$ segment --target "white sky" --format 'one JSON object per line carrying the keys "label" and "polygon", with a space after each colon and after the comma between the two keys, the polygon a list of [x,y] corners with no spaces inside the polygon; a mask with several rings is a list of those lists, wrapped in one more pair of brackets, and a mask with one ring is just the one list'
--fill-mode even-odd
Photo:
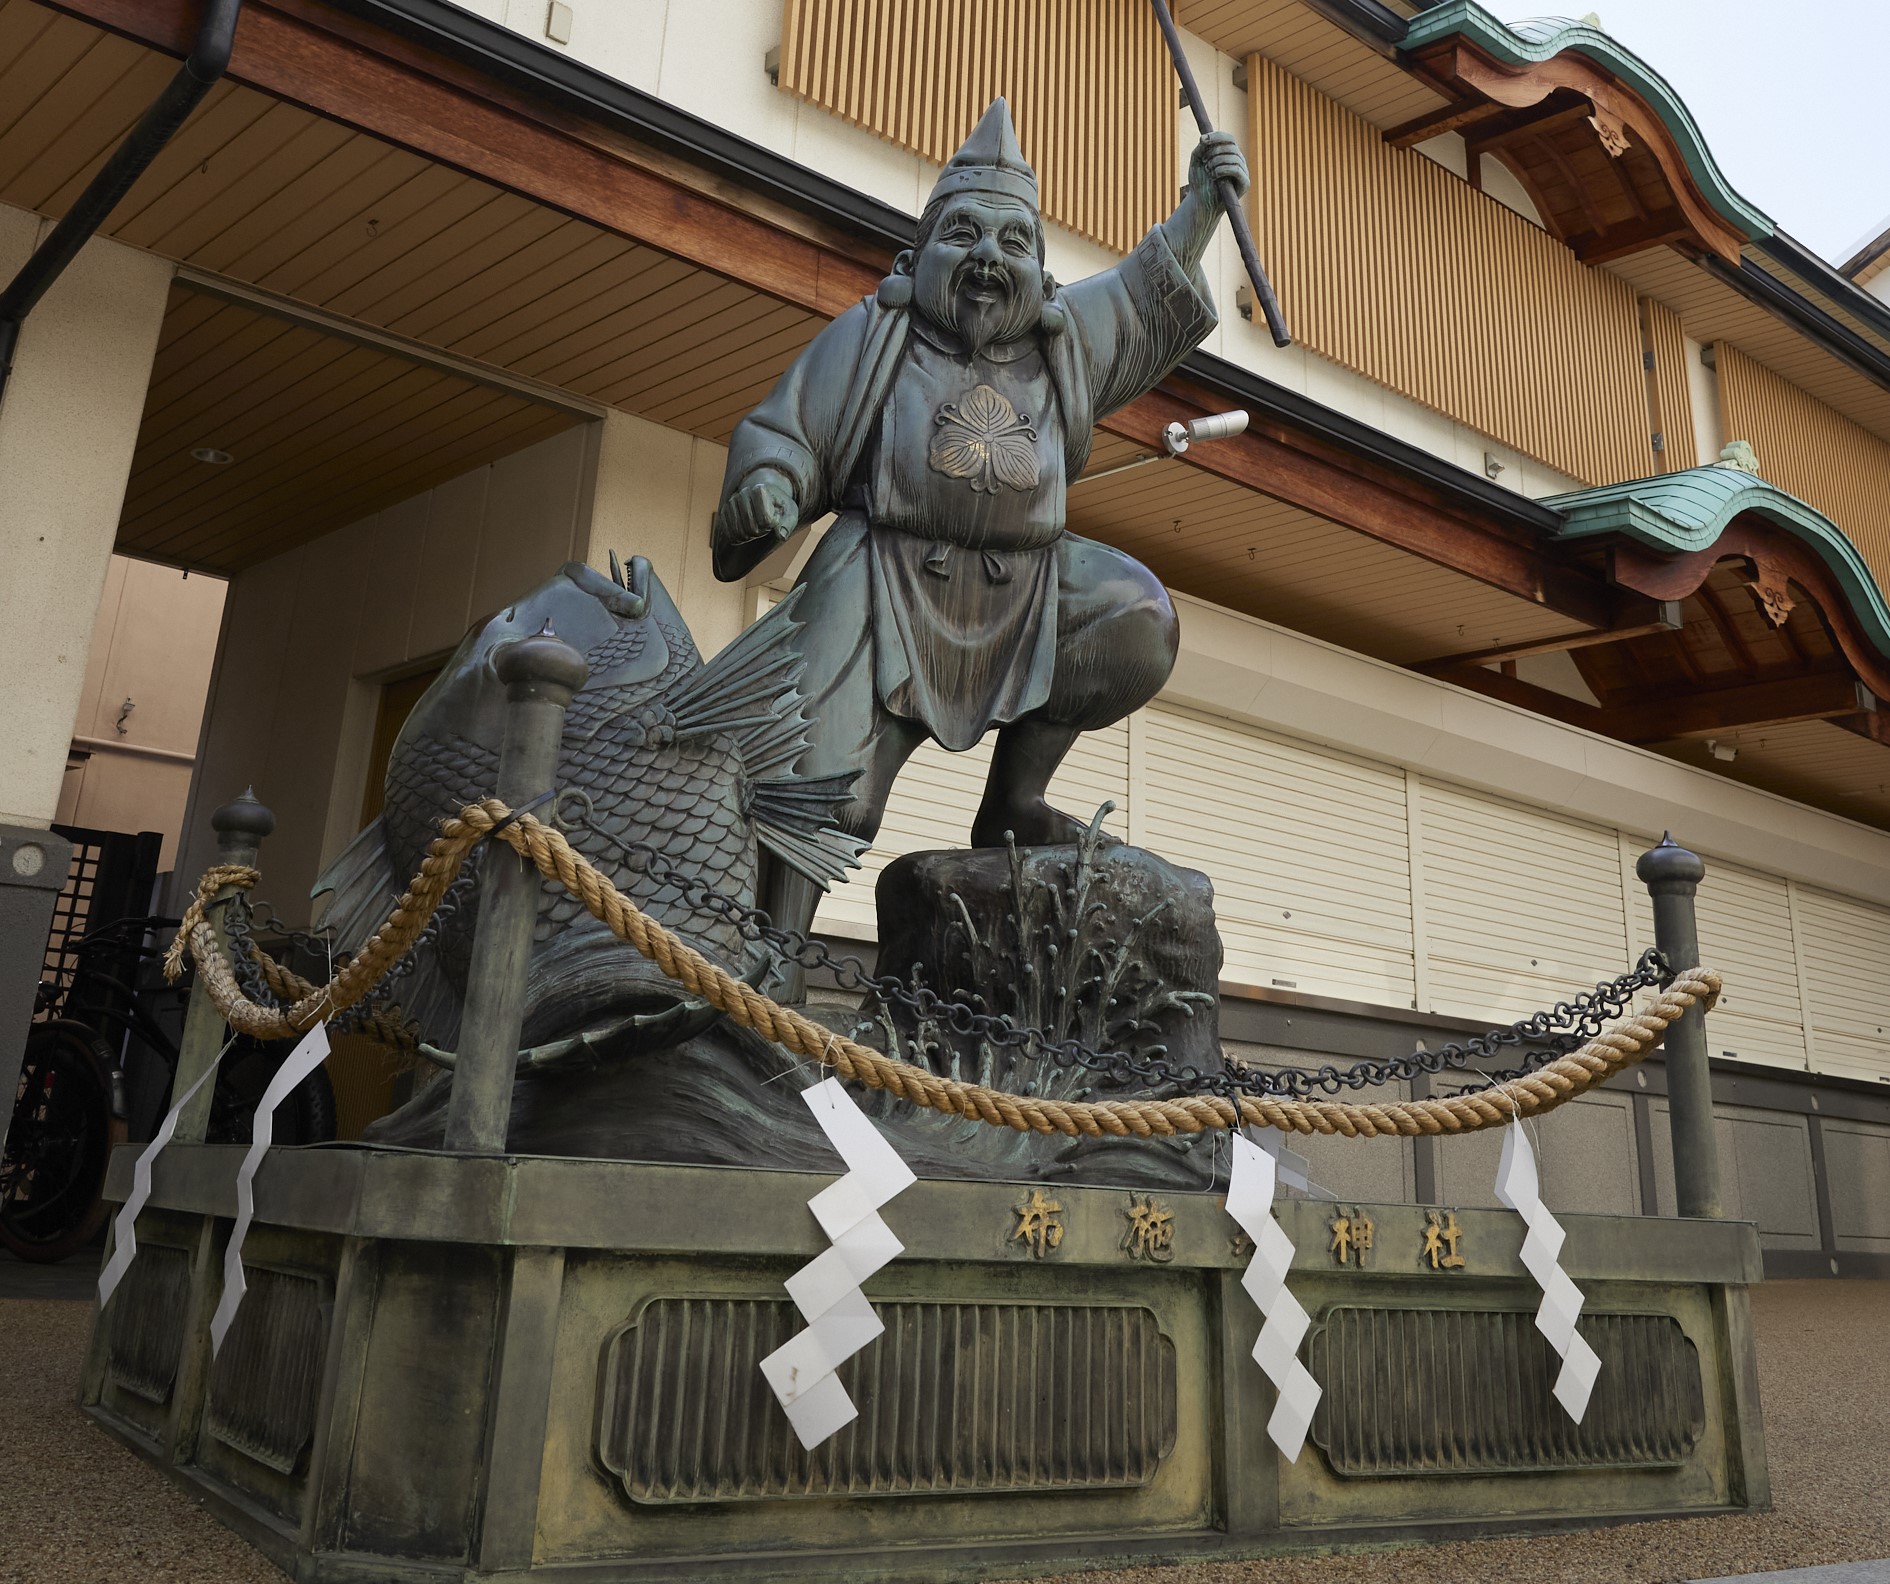
{"label": "white sky", "polygon": [[1883,113],[1890,98],[1890,0],[1552,0],[1494,0],[1491,9],[1504,20],[1596,10],[1605,29],[1667,79],[1696,119],[1720,168],[1735,190],[1813,251],[1836,263],[1890,219],[1890,119]]}

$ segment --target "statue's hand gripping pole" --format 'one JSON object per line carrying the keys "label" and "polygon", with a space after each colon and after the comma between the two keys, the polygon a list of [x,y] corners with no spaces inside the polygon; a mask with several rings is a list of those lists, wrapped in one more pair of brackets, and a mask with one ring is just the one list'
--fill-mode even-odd
{"label": "statue's hand gripping pole", "polygon": [[[1231,183],[1224,179],[1216,182],[1216,191],[1233,232],[1247,274],[1275,344],[1284,348],[1292,343],[1276,296],[1261,262],[1239,198]],[[1171,59],[1201,135],[1205,137],[1215,130],[1183,48],[1166,0],[1150,0],[1164,37]]]}

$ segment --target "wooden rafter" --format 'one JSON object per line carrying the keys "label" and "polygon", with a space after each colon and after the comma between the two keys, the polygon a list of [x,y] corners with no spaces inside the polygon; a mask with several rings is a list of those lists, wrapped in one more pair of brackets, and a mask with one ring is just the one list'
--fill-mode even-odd
{"label": "wooden rafter", "polygon": [[1477,668],[1450,672],[1445,680],[1618,740],[1639,745],[1816,720],[1834,720],[1877,713],[1876,697],[1846,671],[1830,671],[1770,681],[1680,692],[1666,691],[1628,702],[1592,705],[1498,672]]}
{"label": "wooden rafter", "polygon": [[1547,653],[1569,651],[1656,633],[1678,631],[1682,623],[1679,602],[1650,602],[1642,611],[1623,610],[1621,623],[1608,628],[1586,630],[1414,662],[1413,668],[1432,675]]}
{"label": "wooden rafter", "polygon": [[[1592,108],[1592,130],[1596,145],[1608,153],[1611,170],[1628,148],[1641,149],[1657,170],[1671,200],[1664,207],[1680,214],[1685,224],[1679,238],[1663,232],[1622,230],[1617,239],[1623,251],[1638,251],[1682,238],[1736,268],[1744,237],[1713,208],[1701,191],[1673,134],[1642,97],[1578,51],[1566,51],[1546,61],[1521,66],[1499,62],[1462,38],[1442,41],[1419,52],[1410,62],[1415,74],[1450,101],[1457,126],[1479,130],[1504,113],[1526,114],[1575,94]],[[1544,137],[1531,146],[1542,150],[1545,159],[1562,167],[1588,216],[1597,247],[1610,247],[1586,183],[1567,170],[1566,158]],[[1479,100],[1501,107],[1489,117],[1470,114]],[[1550,221],[1546,212],[1543,217],[1555,232],[1570,229]],[[1636,207],[1646,206],[1636,193]]]}

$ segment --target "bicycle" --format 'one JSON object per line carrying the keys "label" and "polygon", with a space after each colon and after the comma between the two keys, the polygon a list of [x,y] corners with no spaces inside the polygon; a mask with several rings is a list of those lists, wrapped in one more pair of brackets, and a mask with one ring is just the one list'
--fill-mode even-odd
{"label": "bicycle", "polygon": [[[0,1246],[23,1260],[50,1264],[91,1244],[108,1213],[103,1191],[111,1150],[131,1137],[131,1082],[138,1058],[157,1063],[162,1082],[138,1085],[157,1097],[138,1130],[147,1137],[170,1102],[180,1049],[177,1035],[189,986],[135,985],[138,968],[162,956],[152,934],[175,929],[179,920],[149,916],[123,919],[90,932],[68,950],[75,964],[40,983],[0,1169]],[[286,1046],[241,1038],[224,1055],[214,1084],[206,1142],[249,1143],[256,1105],[287,1052]],[[335,1099],[327,1074],[319,1068],[293,1090],[274,1116],[274,1140],[285,1145],[328,1142],[336,1135]]]}

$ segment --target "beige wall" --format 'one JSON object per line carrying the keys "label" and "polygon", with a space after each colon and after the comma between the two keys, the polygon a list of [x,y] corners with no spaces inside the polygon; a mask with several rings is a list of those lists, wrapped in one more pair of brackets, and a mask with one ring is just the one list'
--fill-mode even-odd
{"label": "beige wall", "polygon": [[381,683],[450,655],[469,626],[575,559],[603,567],[609,553],[647,555],[689,621],[700,647],[709,654],[739,631],[746,617],[743,589],[716,584],[708,562],[707,526],[719,489],[725,454],[719,446],[613,412],[278,556],[232,579],[180,874],[191,878],[211,860],[210,812],[250,784],[277,815],[278,829],[264,850],[265,893],[289,917],[299,915],[321,866],[355,836]]}
{"label": "beige wall", "polygon": [[60,823],[127,832],[156,830],[165,836],[161,867],[169,867],[175,858],[214,660],[225,593],[224,581],[113,555],[98,611],[57,816]]}
{"label": "beige wall", "polygon": [[[0,821],[46,826],[58,809],[68,749],[85,682],[94,623],[104,587],[171,275],[169,263],[107,241],[93,240],[55,283],[24,325],[0,416],[0,566],[5,568],[0,617],[0,677],[6,678],[8,744],[0,759]],[[29,255],[43,223],[23,211],[0,205],[0,279],[9,279]]]}

